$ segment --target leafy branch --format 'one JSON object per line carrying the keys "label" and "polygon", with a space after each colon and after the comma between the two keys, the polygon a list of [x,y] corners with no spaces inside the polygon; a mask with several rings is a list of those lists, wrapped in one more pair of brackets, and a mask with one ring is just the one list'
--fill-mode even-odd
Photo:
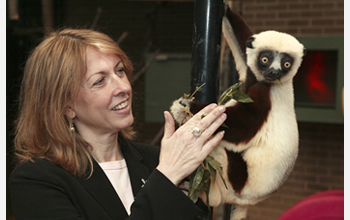
{"label": "leafy branch", "polygon": [[[199,167],[190,175],[189,180],[190,180],[189,193],[188,195],[193,202],[196,202],[198,197],[199,192],[206,192],[207,204],[209,210],[210,210],[209,201],[209,194],[210,186],[211,182],[216,182],[217,173],[219,174],[226,188],[227,188],[226,182],[223,177],[223,170],[221,165],[213,156],[208,155]],[[222,94],[219,99],[218,105],[221,105],[231,99],[235,99],[239,102],[245,103],[249,103],[254,102],[249,96],[242,92],[237,89],[243,84],[239,82],[230,87],[226,90]],[[189,99],[192,101],[194,100],[194,95],[198,90],[204,86],[204,83],[200,87],[196,87],[196,89],[193,94],[189,95],[185,93],[184,98]],[[190,111],[189,107],[185,107],[184,110],[186,113],[184,118],[182,121],[189,115],[192,117],[193,115]],[[228,126],[223,123],[222,127],[228,128]],[[202,118],[206,116],[202,115]]]}
{"label": "leafy branch", "polygon": [[227,186],[223,176],[222,168],[220,163],[212,157],[213,156],[208,155],[199,167],[191,174],[189,178],[190,180],[190,184],[189,193],[188,195],[193,202],[196,202],[198,197],[198,193],[202,191],[206,193],[207,203],[208,208],[210,211],[209,200],[209,193],[211,182],[215,182],[216,180],[216,174],[218,173],[220,176],[226,188],[227,188]]}
{"label": "leafy branch", "polygon": [[237,89],[242,85],[242,82],[239,82],[233,85],[223,92],[219,99],[218,105],[220,105],[226,102],[227,99],[234,99],[238,101],[239,102],[246,103],[250,103],[254,101],[248,96],[248,95],[244,93]]}
{"label": "leafy branch", "polygon": [[[192,101],[195,99],[194,96],[198,90],[200,90],[205,84],[204,82],[202,85],[198,87],[197,85],[195,91],[191,94],[184,94],[184,98],[189,100]],[[189,106],[185,106],[183,110],[185,111],[185,114],[181,121],[180,120],[179,126],[181,126],[188,115],[190,115],[191,118],[194,115],[191,112],[189,108]]]}

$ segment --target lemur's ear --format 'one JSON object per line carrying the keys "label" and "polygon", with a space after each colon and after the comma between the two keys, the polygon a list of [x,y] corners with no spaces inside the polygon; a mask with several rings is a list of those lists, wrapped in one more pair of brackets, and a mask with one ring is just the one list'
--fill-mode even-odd
{"label": "lemur's ear", "polygon": [[252,42],[256,39],[253,37],[251,37],[247,39],[246,43],[246,47],[253,49],[253,47]]}

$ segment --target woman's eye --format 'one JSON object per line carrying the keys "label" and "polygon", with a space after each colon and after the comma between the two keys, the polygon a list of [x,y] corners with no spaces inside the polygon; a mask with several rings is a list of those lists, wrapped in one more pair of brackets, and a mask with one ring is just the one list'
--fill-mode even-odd
{"label": "woman's eye", "polygon": [[125,68],[116,68],[115,72],[118,74],[124,74],[125,72]]}
{"label": "woman's eye", "polygon": [[93,86],[99,85],[103,83],[104,79],[105,78],[100,78],[100,79],[95,82],[94,82]]}

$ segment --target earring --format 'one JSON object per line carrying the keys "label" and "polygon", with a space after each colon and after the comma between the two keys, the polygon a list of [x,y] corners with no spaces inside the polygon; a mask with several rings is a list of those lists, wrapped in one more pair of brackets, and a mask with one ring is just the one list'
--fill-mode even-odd
{"label": "earring", "polygon": [[70,131],[73,132],[75,132],[75,128],[73,123],[71,123],[70,127]]}

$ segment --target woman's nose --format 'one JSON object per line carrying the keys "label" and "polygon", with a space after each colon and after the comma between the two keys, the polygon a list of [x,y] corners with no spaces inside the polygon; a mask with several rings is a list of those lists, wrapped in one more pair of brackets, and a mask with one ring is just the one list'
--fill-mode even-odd
{"label": "woman's nose", "polygon": [[115,74],[112,80],[113,95],[115,96],[121,93],[129,93],[131,90],[131,86],[129,82],[129,81],[126,76],[123,76],[122,78],[116,75]]}

